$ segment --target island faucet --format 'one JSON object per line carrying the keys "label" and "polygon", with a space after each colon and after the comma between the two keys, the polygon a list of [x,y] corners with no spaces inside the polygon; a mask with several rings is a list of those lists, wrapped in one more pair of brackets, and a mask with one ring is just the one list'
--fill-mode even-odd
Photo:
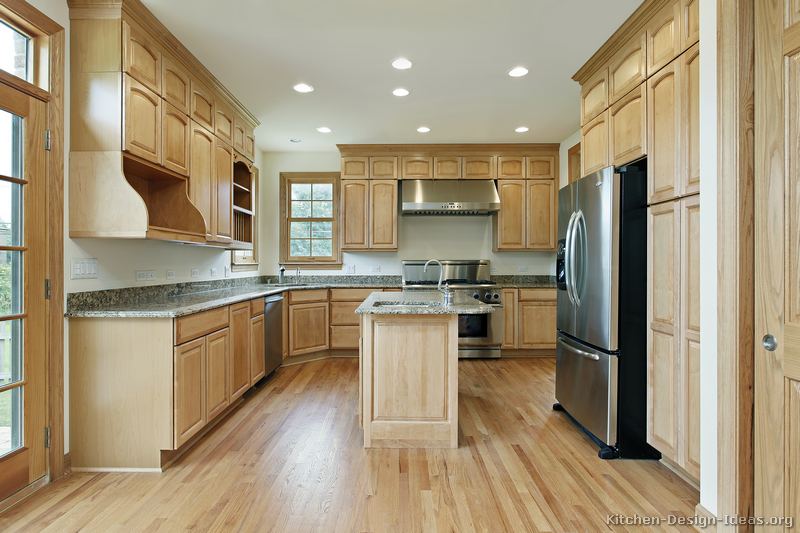
{"label": "island faucet", "polygon": [[423,268],[423,272],[427,272],[428,267],[430,263],[434,263],[438,264],[439,268],[439,278],[437,286],[437,290],[443,293],[444,306],[452,305],[453,292],[445,282],[444,290],[442,287],[444,273],[442,264],[439,260],[435,259],[429,259],[425,264]]}

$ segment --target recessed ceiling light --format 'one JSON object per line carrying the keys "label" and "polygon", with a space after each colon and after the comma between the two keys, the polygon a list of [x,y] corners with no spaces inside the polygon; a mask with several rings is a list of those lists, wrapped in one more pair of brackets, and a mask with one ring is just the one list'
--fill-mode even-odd
{"label": "recessed ceiling light", "polygon": [[410,93],[407,89],[403,88],[397,88],[392,91],[392,94],[399,97],[403,97],[409,95]]}
{"label": "recessed ceiling light", "polygon": [[425,126],[420,126],[422,127],[417,128],[417,132],[422,133],[427,133],[431,131],[429,127]]}
{"label": "recessed ceiling light", "polygon": [[291,138],[290,137],[289,142],[294,143],[298,143],[302,142],[302,139],[296,138]]}
{"label": "recessed ceiling light", "polygon": [[524,67],[520,66],[518,66],[513,68],[507,73],[511,77],[517,78],[522,77],[528,74],[528,69]]}
{"label": "recessed ceiling light", "polygon": [[314,87],[308,84],[304,83],[299,83],[295,85],[294,85],[293,89],[297,92],[302,93],[309,93],[314,91]]}
{"label": "recessed ceiling light", "polygon": [[330,133],[332,132],[331,128],[324,126],[316,128],[318,129],[316,130],[321,133]]}
{"label": "recessed ceiling light", "polygon": [[412,62],[406,58],[402,57],[399,57],[392,62],[392,66],[398,70],[404,70],[412,68]]}
{"label": "recessed ceiling light", "polygon": [[515,132],[520,133],[525,133],[529,131],[529,128],[524,126],[520,126],[515,129]]}

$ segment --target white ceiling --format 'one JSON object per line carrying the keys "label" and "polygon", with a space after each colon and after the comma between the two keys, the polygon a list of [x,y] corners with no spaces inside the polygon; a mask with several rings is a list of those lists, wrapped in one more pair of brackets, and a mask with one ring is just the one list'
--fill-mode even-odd
{"label": "white ceiling", "polygon": [[[641,0],[407,0],[400,2],[378,0],[143,0],[144,4],[263,122],[255,134],[260,148],[272,151],[300,151],[335,150],[335,143],[489,142],[560,142],[578,128],[578,86],[570,77],[635,9]],[[398,56],[406,56],[414,62],[412,70],[396,71],[389,63]],[[505,73],[515,65],[525,65],[531,72],[524,78],[512,79]],[[301,81],[315,86],[315,93],[297,94],[291,87]],[[409,88],[411,95],[400,99],[390,93],[397,87]],[[523,125],[531,128],[527,134],[516,134],[514,128]],[[330,126],[332,134],[317,133],[317,126]],[[415,132],[423,124],[433,130],[425,135]],[[288,142],[292,137],[303,139],[298,145]]]}

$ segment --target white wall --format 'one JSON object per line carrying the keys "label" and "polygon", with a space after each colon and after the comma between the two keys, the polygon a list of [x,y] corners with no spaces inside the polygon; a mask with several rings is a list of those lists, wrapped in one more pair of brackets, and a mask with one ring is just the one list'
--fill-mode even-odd
{"label": "white wall", "polygon": [[[429,258],[454,259],[477,258],[490,260],[494,272],[498,274],[553,274],[555,270],[555,254],[547,252],[515,252],[493,253],[492,248],[492,218],[487,216],[475,217],[410,217],[401,215],[399,223],[399,252],[344,253],[343,259],[345,266],[342,270],[306,271],[302,272],[330,275],[344,274],[348,265],[355,265],[355,275],[387,274],[400,275],[400,261],[404,259],[425,259]],[[278,271],[279,213],[276,205],[279,192],[279,177],[281,172],[321,171],[338,172],[340,163],[338,152],[264,152],[261,176],[263,201],[274,208],[262,211],[261,221],[262,249],[266,251],[262,256],[262,271],[267,274],[274,274]]]}
{"label": "white wall", "polygon": [[568,152],[570,148],[581,141],[581,131],[579,129],[561,142],[559,151],[560,161],[559,165],[560,171],[560,181],[559,188],[561,188],[568,184],[569,180],[568,157]]}
{"label": "white wall", "polygon": [[700,402],[700,425],[701,436],[700,448],[701,466],[700,485],[700,504],[715,515],[717,508],[717,98],[716,94],[717,44],[716,0],[700,0],[700,37],[702,44],[700,63],[700,170],[701,174],[700,251],[700,283],[701,329],[702,333],[700,371],[701,380]]}

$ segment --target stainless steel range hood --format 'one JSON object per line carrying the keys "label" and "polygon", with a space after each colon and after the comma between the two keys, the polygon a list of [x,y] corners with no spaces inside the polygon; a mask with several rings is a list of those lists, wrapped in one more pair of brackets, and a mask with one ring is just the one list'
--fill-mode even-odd
{"label": "stainless steel range hood", "polygon": [[488,180],[402,180],[401,184],[402,192],[402,214],[407,215],[488,215],[500,209],[500,201],[494,181]]}

